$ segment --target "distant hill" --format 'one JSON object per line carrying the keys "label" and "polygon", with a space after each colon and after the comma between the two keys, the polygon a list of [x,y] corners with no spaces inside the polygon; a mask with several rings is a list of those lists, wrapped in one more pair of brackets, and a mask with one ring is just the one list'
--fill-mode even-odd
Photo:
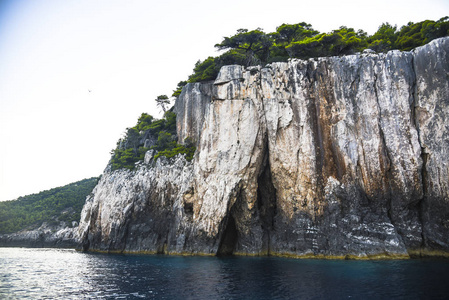
{"label": "distant hill", "polygon": [[14,233],[26,229],[33,229],[38,228],[44,221],[51,225],[64,221],[68,226],[72,226],[73,221],[79,222],[82,208],[85,202],[86,196],[90,194],[100,178],[92,177],[63,186],[40,192],[40,193],[20,197],[16,200],[0,202],[0,234]]}

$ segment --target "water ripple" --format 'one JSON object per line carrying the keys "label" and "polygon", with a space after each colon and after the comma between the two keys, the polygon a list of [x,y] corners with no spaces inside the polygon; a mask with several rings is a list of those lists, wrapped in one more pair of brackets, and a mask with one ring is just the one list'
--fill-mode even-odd
{"label": "water ripple", "polygon": [[0,248],[0,299],[196,299],[429,299],[445,299],[449,292],[449,288],[446,282],[449,275],[449,260],[378,261],[346,261],[296,260],[277,258],[242,258],[142,256],[132,255],[107,255],[80,253],[73,250],[48,249]]}

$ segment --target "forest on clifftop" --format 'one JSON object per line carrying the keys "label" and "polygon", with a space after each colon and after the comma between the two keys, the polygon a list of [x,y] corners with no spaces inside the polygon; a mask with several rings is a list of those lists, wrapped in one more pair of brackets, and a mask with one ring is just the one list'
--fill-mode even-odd
{"label": "forest on clifftop", "polygon": [[179,82],[172,96],[180,95],[183,86],[190,82],[197,82],[214,80],[222,66],[235,64],[247,66],[256,65],[264,65],[268,63],[286,61],[291,58],[307,59],[317,57],[349,55],[368,49],[379,53],[394,50],[409,51],[415,48],[426,44],[435,39],[449,35],[449,17],[447,16],[435,21],[427,20],[416,23],[411,22],[399,28],[388,23],[383,23],[373,35],[368,35],[364,30],[357,30],[344,26],[327,33],[322,33],[314,29],[311,24],[303,22],[295,24],[281,24],[273,33],[265,33],[261,27],[253,30],[243,29],[238,29],[235,35],[223,38],[221,42],[215,45],[216,49],[226,51],[218,56],[197,61],[194,67],[193,72],[186,81]]}

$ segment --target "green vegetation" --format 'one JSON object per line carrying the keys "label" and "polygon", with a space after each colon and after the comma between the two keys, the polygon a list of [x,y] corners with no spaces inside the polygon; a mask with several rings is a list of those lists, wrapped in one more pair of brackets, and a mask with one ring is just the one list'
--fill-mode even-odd
{"label": "green vegetation", "polygon": [[117,147],[112,152],[111,164],[112,170],[124,168],[133,170],[138,162],[143,160],[146,152],[151,149],[156,150],[155,160],[162,156],[170,158],[180,154],[185,154],[188,161],[191,161],[194,153],[196,149],[193,142],[187,139],[183,145],[177,143],[176,124],[176,114],[169,110],[165,112],[163,119],[158,120],[149,115],[144,113],[139,117],[138,122],[134,127],[126,129],[125,137],[121,139],[117,142]]}
{"label": "green vegetation", "polygon": [[177,86],[172,95],[173,97],[177,97],[181,94],[182,90],[182,89],[187,83],[187,81],[180,81]]}
{"label": "green vegetation", "polygon": [[[444,17],[437,21],[428,20],[417,23],[411,22],[399,29],[395,26],[385,23],[380,26],[377,32],[370,36],[362,30],[356,30],[343,26],[328,33],[322,33],[312,28],[311,24],[304,23],[292,24],[282,24],[272,33],[266,33],[260,28],[250,31],[246,29],[239,29],[234,36],[224,37],[222,42],[215,45],[218,50],[228,50],[217,57],[209,57],[203,61],[198,61],[194,66],[193,74],[189,76],[187,82],[196,82],[214,80],[222,66],[234,64],[247,66],[254,65],[262,65],[273,62],[286,61],[291,58],[309,59],[307,58],[345,55],[363,51],[365,49],[371,49],[377,52],[384,52],[396,49],[404,51],[408,51],[416,47],[421,46],[437,38],[449,35],[449,17]],[[184,81],[179,84],[173,95],[178,96],[182,87],[186,82]]]}
{"label": "green vegetation", "polygon": [[221,43],[215,45],[219,50],[232,49],[239,50],[244,53],[245,59],[245,66],[249,66],[256,63],[260,60],[266,60],[270,52],[270,48],[273,44],[273,39],[268,35],[263,32],[261,28],[257,28],[256,30],[249,31],[246,29],[241,29],[237,30],[237,34],[231,37],[225,37]]}
{"label": "green vegetation", "polygon": [[289,44],[285,48],[290,57],[296,57],[304,59],[315,57],[320,57],[344,55],[359,52],[366,48],[367,44],[366,40],[367,34],[359,29],[356,33],[354,29],[345,27],[340,27],[340,29],[332,31],[331,33],[323,33],[315,35],[311,37],[306,37],[299,41],[294,41]]}
{"label": "green vegetation", "polygon": [[[179,154],[185,154],[185,157],[187,161],[191,161],[195,152],[196,148],[193,142],[190,138],[186,138],[183,145],[175,143],[173,143],[167,147],[165,148],[160,148],[164,150],[160,150],[153,158],[157,159],[161,156],[166,156],[164,157],[170,158],[175,156]],[[155,148],[160,147],[158,144]]]}
{"label": "green vegetation", "polygon": [[94,177],[95,178],[86,179],[60,187],[41,192],[36,194],[20,197],[16,200],[0,202],[0,233],[4,234],[16,232],[25,229],[34,229],[40,227],[44,221],[50,224],[57,224],[61,221],[65,221],[68,226],[72,226],[72,221],[80,221],[80,214],[86,198],[91,192],[100,178]]}

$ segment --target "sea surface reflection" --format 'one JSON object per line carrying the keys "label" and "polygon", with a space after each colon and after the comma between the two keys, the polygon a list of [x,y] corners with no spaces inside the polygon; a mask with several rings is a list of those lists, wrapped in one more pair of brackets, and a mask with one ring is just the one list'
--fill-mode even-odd
{"label": "sea surface reflection", "polygon": [[165,256],[113,255],[82,253],[72,250],[50,249],[0,248],[0,299],[193,299],[446,299],[449,294],[448,280],[449,276],[449,260],[367,261],[301,260],[266,257],[257,258],[235,257],[187,257]]}

